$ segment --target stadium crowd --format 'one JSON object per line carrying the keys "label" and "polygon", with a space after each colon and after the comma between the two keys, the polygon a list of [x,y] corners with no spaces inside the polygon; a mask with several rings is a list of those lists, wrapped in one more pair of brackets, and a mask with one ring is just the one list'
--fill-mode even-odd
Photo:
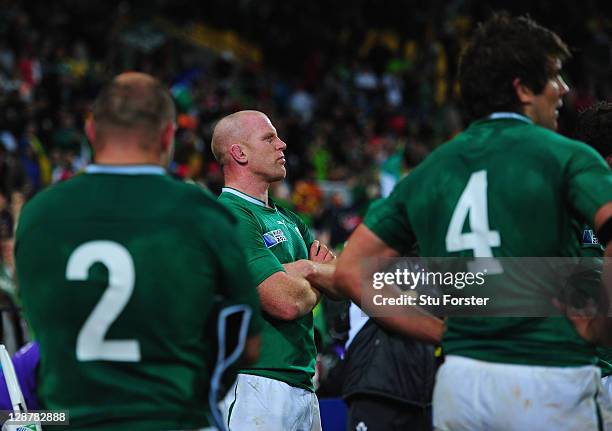
{"label": "stadium crowd", "polygon": [[[95,94],[104,80],[123,70],[141,70],[159,77],[171,87],[179,110],[175,175],[203,183],[217,193],[221,184],[219,168],[208,148],[214,122],[224,115],[243,108],[254,108],[270,114],[288,145],[288,181],[275,187],[275,195],[295,208],[318,231],[328,234],[333,248],[342,244],[373,198],[386,193],[405,169],[419,162],[432,148],[459,132],[465,123],[458,105],[456,70],[458,53],[474,22],[470,14],[447,7],[442,14],[432,6],[411,18],[415,25],[383,32],[354,17],[355,30],[349,32],[349,17],[340,21],[340,32],[333,34],[330,21],[324,21],[316,39],[307,30],[317,18],[315,7],[307,7],[292,33],[287,27],[291,9],[258,8],[271,29],[257,41],[264,55],[262,62],[245,62],[228,52],[213,54],[164,33],[163,27],[139,26],[146,13],[126,2],[112,3],[111,13],[102,13],[101,5],[56,2],[44,8],[5,1],[0,14],[0,108],[2,239],[10,238],[21,202],[48,185],[68,178],[85,166],[92,156],[82,127]],[[612,63],[609,48],[609,28],[603,18],[590,15],[587,7],[580,12],[586,30],[571,37],[580,38],[581,48],[569,70],[573,90],[566,100],[567,107],[560,122],[562,133],[572,130],[575,112],[610,94],[609,77]],[[231,11],[212,1],[214,24],[240,26],[252,10],[234,5],[236,20],[230,20]],[[150,22],[159,14],[170,12],[167,4],[146,9]],[[261,29],[261,23],[232,29],[252,36]],[[174,12],[178,25],[186,25],[185,13]],[[95,32],[108,28],[102,40]],[[2,259],[11,267],[9,252]]]}

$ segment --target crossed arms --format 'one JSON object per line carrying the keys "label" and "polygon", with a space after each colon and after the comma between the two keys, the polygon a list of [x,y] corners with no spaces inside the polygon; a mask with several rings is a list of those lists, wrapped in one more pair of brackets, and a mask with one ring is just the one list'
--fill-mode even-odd
{"label": "crossed arms", "polygon": [[[374,256],[395,257],[399,254],[384,243],[366,227],[361,225],[350,238],[351,245],[342,253],[336,266],[335,256],[325,246],[315,241],[310,250],[310,260],[300,260],[283,266],[286,272],[276,272],[259,284],[258,288],[262,309],[272,316],[282,320],[293,320],[307,314],[315,307],[323,293],[333,298],[345,298],[351,300],[360,306],[364,306],[361,299],[360,286],[361,263],[364,258]],[[405,314],[395,316],[383,316],[375,318],[380,324],[398,333],[432,343],[439,343],[444,329],[444,322],[417,307],[415,307]]]}
{"label": "crossed arms", "polygon": [[335,265],[335,255],[323,244],[315,239],[310,248],[308,260],[304,259],[282,265],[286,272],[280,271],[274,273],[259,284],[257,288],[263,310],[273,317],[282,320],[294,320],[310,312],[319,301],[322,293],[333,295],[333,276]]}

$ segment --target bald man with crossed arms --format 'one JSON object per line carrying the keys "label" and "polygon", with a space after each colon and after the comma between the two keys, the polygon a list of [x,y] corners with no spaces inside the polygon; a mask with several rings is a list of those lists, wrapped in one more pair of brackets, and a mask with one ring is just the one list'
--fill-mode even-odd
{"label": "bald man with crossed arms", "polygon": [[234,430],[263,430],[308,431],[321,429],[318,403],[312,383],[316,360],[312,311],[318,302],[322,293],[333,293],[331,283],[335,256],[325,245],[314,239],[308,228],[298,215],[276,204],[268,194],[270,184],[285,178],[286,174],[284,151],[287,147],[266,115],[256,111],[241,111],[221,119],[215,127],[212,142],[212,151],[223,170],[225,185],[219,199],[239,220],[238,237],[247,257],[248,266],[256,284],[263,312],[262,348],[259,360],[250,367],[241,369],[236,382],[227,395],[224,404],[227,425]]}

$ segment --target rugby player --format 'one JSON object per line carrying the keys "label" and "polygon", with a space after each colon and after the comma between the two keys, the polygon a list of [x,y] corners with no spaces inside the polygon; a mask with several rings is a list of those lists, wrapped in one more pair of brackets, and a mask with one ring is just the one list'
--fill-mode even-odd
{"label": "rugby player", "polygon": [[262,348],[259,360],[250,367],[241,369],[234,387],[230,389],[223,405],[230,430],[267,430],[308,431],[321,429],[319,408],[312,381],[315,369],[316,355],[312,311],[320,299],[321,292],[331,291],[335,256],[325,245],[314,239],[304,222],[294,213],[276,204],[268,194],[270,184],[286,177],[284,151],[286,147],[268,117],[258,111],[239,111],[220,120],[215,127],[211,145],[213,153],[223,169],[225,184],[219,199],[240,221],[238,230],[241,248],[245,251],[249,268],[255,280],[263,311]]}
{"label": "rugby player", "polygon": [[[167,175],[164,168],[173,150],[175,108],[169,92],[153,77],[139,73],[125,73],[115,78],[97,97],[86,131],[95,153],[94,164],[87,167],[85,173],[38,193],[22,210],[16,237],[16,266],[24,312],[40,349],[37,393],[42,409],[69,411],[70,429],[94,430],[172,430],[208,428],[216,423],[216,381],[220,368],[215,367],[218,345],[224,348],[223,328],[216,323],[221,311],[242,310],[243,322],[253,315],[247,355],[254,361],[258,351],[259,305],[246,269],[246,263],[234,231],[235,218],[207,192],[196,186],[180,182]],[[243,346],[247,328],[244,322],[240,329]],[[35,356],[29,363],[28,371],[36,366]]]}
{"label": "rugby player", "polygon": [[[335,279],[337,287],[358,302],[360,298],[360,268],[365,257],[402,255],[417,241],[421,255],[469,257],[577,256],[580,246],[574,235],[574,219],[591,224],[600,234],[601,243],[607,244],[612,236],[612,174],[600,156],[588,146],[555,133],[559,108],[568,88],[560,74],[562,63],[571,53],[558,36],[527,17],[512,17],[502,12],[478,27],[460,59],[461,96],[473,122],[466,130],[433,152],[420,166],[398,184],[385,203],[374,208],[351,237],[338,263]],[[437,374],[433,400],[434,427],[439,430],[596,430],[609,421],[610,408],[599,402],[600,376],[594,342],[609,342],[608,320],[602,316],[581,320],[557,316],[533,318],[509,317],[449,317],[442,344],[447,358]],[[501,262],[496,284],[505,292],[519,292],[532,303],[547,307],[555,297],[556,282],[541,275],[519,279],[504,275]],[[610,245],[605,254],[612,254]]]}

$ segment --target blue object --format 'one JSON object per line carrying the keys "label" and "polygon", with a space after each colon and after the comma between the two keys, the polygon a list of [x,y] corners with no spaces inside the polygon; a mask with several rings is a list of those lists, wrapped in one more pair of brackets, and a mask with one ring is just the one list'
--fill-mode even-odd
{"label": "blue object", "polygon": [[346,431],[347,415],[347,406],[341,398],[324,398],[319,400],[319,404],[322,424],[322,429],[326,431]]}
{"label": "blue object", "polygon": [[[23,347],[14,355],[12,359],[21,390],[27,405],[28,410],[36,410],[40,408],[36,393],[36,379],[37,369],[40,359],[39,345],[35,342],[27,344]],[[0,369],[0,410],[13,410],[7,387],[4,380],[4,374]]]}

